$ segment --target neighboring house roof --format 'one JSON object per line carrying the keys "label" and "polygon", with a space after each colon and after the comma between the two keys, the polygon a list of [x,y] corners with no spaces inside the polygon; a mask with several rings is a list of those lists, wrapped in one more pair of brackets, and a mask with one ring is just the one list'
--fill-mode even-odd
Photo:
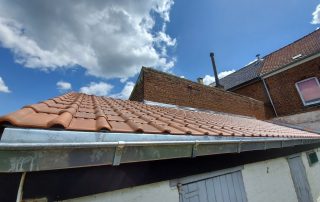
{"label": "neighboring house roof", "polygon": [[220,80],[220,84],[223,85],[224,89],[228,90],[243,83],[247,82],[259,77],[260,72],[263,64],[263,60],[258,60],[254,62],[250,64],[249,64],[243,68],[225,77]]}
{"label": "neighboring house roof", "polygon": [[[289,64],[294,63],[300,60],[320,52],[320,31],[319,29],[315,31],[282,48],[264,57],[265,61],[261,70],[261,74],[266,74],[273,71],[281,68]],[[296,57],[300,55],[301,53],[301,57]]]}
{"label": "neighboring house roof", "polygon": [[270,73],[283,68],[288,65],[293,64],[304,59],[316,54],[320,52],[320,31],[319,29],[305,36],[282,48],[267,55],[262,58],[263,62],[256,66],[256,62],[248,65],[225,77],[221,79],[221,83],[227,91],[228,90],[237,86],[259,78],[259,77]]}
{"label": "neighboring house roof", "polygon": [[99,131],[101,130],[113,132],[134,133],[138,132],[142,133],[169,134],[220,135],[225,136],[234,136],[293,137],[291,138],[300,137],[319,137],[319,136],[308,132],[297,130],[250,118],[233,115],[186,110],[164,107],[147,105],[139,102],[120,100],[104,97],[94,96],[78,93],[67,93],[67,94],[35,104],[24,107],[17,111],[0,118],[0,125],[9,123],[17,127],[34,128],[42,128],[46,129],[53,128],[62,128],[66,130],[87,131]]}

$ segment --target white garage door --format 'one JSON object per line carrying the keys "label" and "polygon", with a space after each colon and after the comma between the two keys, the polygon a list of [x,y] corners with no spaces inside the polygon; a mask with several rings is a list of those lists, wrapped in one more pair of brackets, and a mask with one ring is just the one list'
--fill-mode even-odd
{"label": "white garage door", "polygon": [[296,156],[292,156],[288,158],[288,161],[291,173],[291,177],[292,177],[296,192],[297,196],[299,202],[311,202],[313,201],[311,193],[310,188],[306,174],[305,168],[304,166],[300,155]]}
{"label": "white garage door", "polygon": [[216,176],[211,178],[201,180],[185,184],[184,183],[180,189],[180,201],[183,202],[247,202],[247,200],[242,176],[241,171],[236,171],[229,173],[225,174]]}

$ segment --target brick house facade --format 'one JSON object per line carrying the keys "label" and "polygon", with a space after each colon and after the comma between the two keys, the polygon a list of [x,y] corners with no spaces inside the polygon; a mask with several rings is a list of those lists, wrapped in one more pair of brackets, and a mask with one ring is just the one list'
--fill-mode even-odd
{"label": "brick house facade", "polygon": [[[250,97],[264,102],[268,106],[273,106],[274,116],[285,116],[307,112],[311,111],[320,110],[320,98],[312,104],[309,105],[304,103],[296,85],[297,83],[306,79],[315,77],[318,81],[320,77],[320,30],[316,30],[308,35],[272,53],[260,59],[260,66],[255,69],[250,69],[250,67],[245,67],[222,79],[220,82],[227,87],[225,90]],[[256,71],[254,76],[247,79],[245,79],[249,71],[243,71],[248,68],[252,71]]]}
{"label": "brick house facade", "polygon": [[320,103],[306,106],[304,105],[302,100],[299,95],[298,91],[295,85],[297,82],[313,77],[320,78],[320,57],[315,59],[304,63],[285,71],[279,73],[265,79],[267,85],[276,110],[279,116],[295,114],[320,109]]}

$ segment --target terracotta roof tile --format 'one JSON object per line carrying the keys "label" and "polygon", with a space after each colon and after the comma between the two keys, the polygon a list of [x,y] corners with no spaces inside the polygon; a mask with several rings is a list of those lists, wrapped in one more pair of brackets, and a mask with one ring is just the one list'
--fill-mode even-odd
{"label": "terracotta roof tile", "polygon": [[[258,78],[261,76],[282,68],[288,65],[296,62],[302,59],[307,58],[311,56],[320,52],[320,29],[319,29],[297,40],[292,43],[277,50],[263,57],[261,61],[256,62],[252,63],[221,79],[221,83],[224,87],[227,90],[245,83]],[[300,54],[302,55],[295,60],[293,57],[297,56]]]}
{"label": "terracotta roof tile", "polygon": [[297,130],[250,118],[242,117],[234,115],[220,114],[212,112],[201,112],[156,106],[147,105],[142,103],[131,101],[118,100],[110,98],[94,96],[77,93],[69,93],[62,96],[41,102],[37,104],[26,106],[17,111],[0,118],[0,124],[10,123],[15,126],[19,127],[42,128],[62,128],[66,130],[91,131],[103,131],[133,133],[137,132],[144,133],[167,134],[217,135],[231,136],[278,137],[319,137],[318,135],[300,130]]}
{"label": "terracotta roof tile", "polygon": [[290,44],[266,56],[265,55],[265,60],[263,66],[261,70],[261,74],[264,74],[273,71],[291,63],[297,62],[296,61],[293,57],[298,55],[301,54],[301,58],[298,58],[299,60],[320,52],[320,30],[317,30],[313,32]]}

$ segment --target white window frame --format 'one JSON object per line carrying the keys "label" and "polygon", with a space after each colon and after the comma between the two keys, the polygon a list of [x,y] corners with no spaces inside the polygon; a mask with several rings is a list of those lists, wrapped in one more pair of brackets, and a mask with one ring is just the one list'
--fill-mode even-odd
{"label": "white window frame", "polygon": [[307,103],[305,101],[301,92],[300,91],[298,84],[309,80],[315,79],[318,86],[320,89],[320,85],[319,80],[317,77],[312,77],[296,82],[295,85],[301,99],[305,107],[306,106],[307,106],[315,104],[320,103],[320,98],[319,100]]}

